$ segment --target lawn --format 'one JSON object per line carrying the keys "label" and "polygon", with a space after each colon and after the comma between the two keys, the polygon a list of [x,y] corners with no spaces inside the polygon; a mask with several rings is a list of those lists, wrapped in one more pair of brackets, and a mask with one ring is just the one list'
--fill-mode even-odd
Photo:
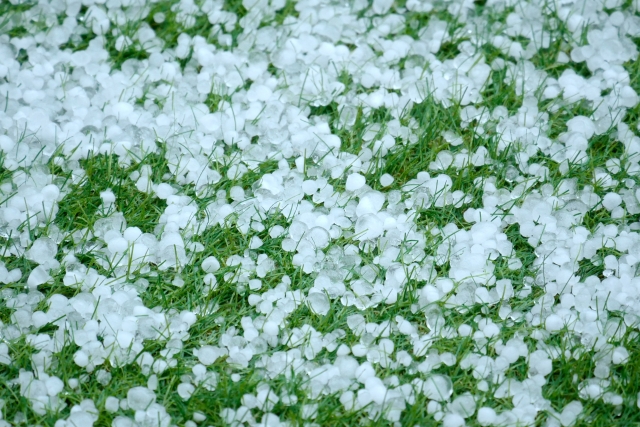
{"label": "lawn", "polygon": [[0,425],[73,427],[318,426],[640,426],[640,1],[612,0],[300,0],[4,0],[0,8]]}

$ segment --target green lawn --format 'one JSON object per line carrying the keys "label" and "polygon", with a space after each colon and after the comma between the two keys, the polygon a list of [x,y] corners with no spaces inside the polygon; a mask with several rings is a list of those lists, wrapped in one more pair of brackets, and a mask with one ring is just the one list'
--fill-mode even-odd
{"label": "green lawn", "polygon": [[[579,2],[563,11],[560,2],[438,1],[225,1],[109,0],[105,3],[14,0],[0,3],[0,361],[0,426],[130,426],[257,425],[548,426],[640,426],[640,166],[639,2]],[[135,412],[135,386],[153,389],[156,404]],[[605,66],[578,60],[581,46],[600,49]],[[365,187],[353,189],[348,178],[354,172],[365,178]]]}

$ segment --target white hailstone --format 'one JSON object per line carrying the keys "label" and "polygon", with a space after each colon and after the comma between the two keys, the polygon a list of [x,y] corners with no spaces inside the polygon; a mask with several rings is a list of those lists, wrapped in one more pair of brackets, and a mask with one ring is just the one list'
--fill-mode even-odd
{"label": "white hailstone", "polygon": [[172,285],[176,287],[181,288],[183,287],[185,283],[184,279],[180,276],[175,276],[172,282]]}
{"label": "white hailstone", "polygon": [[128,227],[123,233],[123,238],[129,242],[134,242],[139,239],[142,235],[142,230],[139,229],[141,228],[135,227]]}
{"label": "white hailstone", "polygon": [[27,280],[27,284],[29,288],[34,289],[52,279],[52,278],[49,274],[48,269],[41,265],[33,269],[30,274]]}
{"label": "white hailstone", "polygon": [[270,237],[275,239],[276,238],[281,236],[285,232],[285,228],[279,225],[274,225],[269,231],[269,233]]}
{"label": "white hailstone", "polygon": [[393,4],[393,0],[374,0],[372,6],[372,10],[375,14],[380,15],[385,15],[390,9]]}
{"label": "white hailstone", "polygon": [[[357,367],[357,361],[351,358],[352,362],[347,363],[347,366],[353,370],[354,365],[356,368],[354,372],[355,378],[358,381],[364,384],[367,380],[367,379],[375,376],[375,371],[373,367],[370,362],[365,362],[361,365]],[[341,372],[344,376],[347,373],[346,370],[341,368]]]}
{"label": "white hailstone", "polygon": [[31,247],[27,252],[27,259],[35,262],[39,264],[45,264],[49,260],[54,258],[58,250],[57,246],[55,242],[48,237],[39,238],[34,241]]}
{"label": "white hailstone", "polygon": [[312,242],[316,248],[321,249],[325,249],[329,245],[330,239],[330,235],[327,230],[321,227],[312,227],[306,234],[306,239]]}
{"label": "white hailstone", "polygon": [[510,363],[514,363],[520,357],[520,353],[518,349],[514,346],[506,346],[500,351],[500,356],[504,358]]}
{"label": "white hailstone", "polygon": [[263,244],[263,241],[257,236],[253,236],[250,241],[249,246],[250,249],[256,249],[260,248]]}
{"label": "white hailstone", "polygon": [[250,279],[248,285],[250,290],[254,291],[262,288],[262,281],[259,279]]}
{"label": "white hailstone", "polygon": [[119,409],[119,401],[116,397],[110,396],[109,395],[106,399],[105,404],[105,409],[107,412],[114,413],[118,411]]}
{"label": "white hailstone", "polygon": [[127,399],[126,401],[129,408],[135,411],[146,411],[151,404],[155,403],[156,397],[155,393],[147,388],[138,386],[130,389],[127,394]]}
{"label": "white hailstone", "polygon": [[329,312],[330,306],[330,302],[328,298],[324,293],[311,291],[307,297],[307,302],[312,312],[316,314],[324,316]]}
{"label": "white hailstone", "polygon": [[101,369],[96,372],[96,380],[103,386],[104,386],[108,385],[112,378],[112,374],[104,369]]}
{"label": "white hailstone", "polygon": [[497,418],[496,412],[494,409],[487,407],[481,407],[477,413],[477,420],[480,425],[484,427],[489,426],[494,424]]}
{"label": "white hailstone", "polygon": [[263,326],[263,331],[267,334],[273,336],[277,336],[279,331],[279,328],[277,323],[273,321],[269,320],[269,321],[265,322]]}
{"label": "white hailstone", "polygon": [[464,418],[469,418],[475,413],[476,409],[476,405],[475,398],[469,393],[464,393],[453,400],[448,406],[448,410],[453,413],[460,415]]}
{"label": "white hailstone", "polygon": [[170,185],[166,183],[160,183],[154,190],[157,197],[163,200],[165,200],[171,196],[175,194],[175,192],[174,188]]}
{"label": "white hailstone", "polygon": [[339,356],[345,356],[351,353],[351,349],[348,346],[344,344],[340,344],[337,349],[336,351],[336,355]]}
{"label": "white hailstone", "polygon": [[358,204],[356,208],[356,213],[358,216],[362,216],[366,214],[376,214],[381,210],[383,205],[385,201],[385,196],[383,193],[376,191],[370,191],[365,194],[361,196]]}
{"label": "white hailstone", "polygon": [[129,243],[125,238],[121,237],[117,237],[110,240],[108,243],[107,247],[112,254],[121,254],[127,251]]}
{"label": "white hailstone", "polygon": [[573,425],[583,409],[583,405],[578,401],[572,401],[564,407],[559,417],[562,426],[567,427]]}
{"label": "white hailstone", "polygon": [[575,132],[579,133],[583,135],[588,139],[594,135],[596,129],[594,124],[592,120],[587,117],[583,116],[576,116],[571,119],[567,121],[567,127],[570,132]]}
{"label": "white hailstone", "polygon": [[470,336],[473,334],[473,329],[470,325],[464,324],[463,324],[458,327],[458,334],[463,337]]}
{"label": "white hailstone", "polygon": [[537,350],[529,354],[529,371],[530,375],[540,375],[545,376],[551,373],[553,366],[552,362],[549,357],[543,350]]}
{"label": "white hailstone", "polygon": [[0,343],[0,364],[7,365],[11,364],[11,359],[8,353],[9,351],[8,345],[4,343]]}
{"label": "white hailstone", "polygon": [[64,384],[62,380],[55,376],[51,376],[44,381],[45,383],[47,394],[50,396],[54,396],[59,394],[64,388]]}
{"label": "white hailstone", "polygon": [[206,273],[213,273],[219,270],[220,268],[220,264],[216,257],[212,256],[209,256],[202,261],[201,266],[202,270]]}
{"label": "white hailstone", "polygon": [[617,365],[620,364],[624,364],[628,362],[630,355],[628,351],[625,347],[619,346],[614,349],[612,356],[612,362]]}
{"label": "white hailstone", "polygon": [[318,404],[306,404],[302,405],[300,414],[303,419],[314,419],[317,417],[318,413]]}
{"label": "white hailstone", "polygon": [[314,180],[306,180],[302,182],[302,191],[307,195],[311,195],[315,193],[318,189],[318,185],[316,181]]}
{"label": "white hailstone", "polygon": [[346,190],[351,192],[356,191],[363,187],[366,183],[365,177],[357,173],[351,173],[347,178],[345,188]]}
{"label": "white hailstone", "polygon": [[384,403],[384,401],[387,396],[387,389],[382,380],[374,376],[366,379],[364,383],[366,389],[369,393],[369,395],[372,401],[380,405]]}
{"label": "white hailstone", "polygon": [[185,401],[189,399],[192,395],[195,390],[195,386],[189,383],[182,383],[178,385],[177,390],[178,395]]}
{"label": "white hailstone", "polygon": [[[16,145],[15,143],[9,136],[5,135],[0,135],[0,149],[1,149],[6,153],[10,152],[15,146]],[[5,74],[1,72],[0,70],[0,74]],[[4,70],[5,70],[6,73],[6,67]]]}
{"label": "white hailstone", "polygon": [[91,413],[80,410],[74,412],[72,408],[72,411],[66,421],[66,425],[69,427],[92,427],[94,423],[94,417],[98,418],[91,414]]}
{"label": "white hailstone", "polygon": [[116,199],[115,195],[111,189],[108,189],[100,193],[100,198],[102,199],[102,203],[106,205],[109,205],[115,203]]}
{"label": "white hailstone", "polygon": [[545,329],[550,332],[556,332],[560,330],[564,327],[564,323],[563,319],[559,316],[555,314],[551,314],[546,318],[545,323]]}
{"label": "white hailstone", "polygon": [[394,177],[391,175],[387,173],[384,173],[380,178],[380,183],[383,187],[387,187],[391,185],[394,181]]}
{"label": "white hailstone", "polygon": [[51,184],[44,187],[41,192],[45,200],[56,201],[58,197],[60,194],[60,189],[56,186],[57,185]]}
{"label": "white hailstone", "polygon": [[609,211],[611,211],[620,206],[622,202],[622,198],[619,194],[611,192],[605,195],[602,200],[602,205]]}
{"label": "white hailstone", "polygon": [[147,388],[148,388],[153,391],[154,391],[158,388],[159,382],[157,375],[153,374],[151,375],[150,375],[147,381]]}
{"label": "white hailstone", "polygon": [[448,413],[443,417],[442,422],[442,426],[445,427],[461,427],[465,426],[465,421],[463,417],[461,415],[453,413]]}
{"label": "white hailstone", "polygon": [[214,363],[222,354],[221,349],[217,347],[208,345],[204,345],[197,350],[197,354],[198,359],[203,365],[208,366]]}
{"label": "white hailstone", "polygon": [[216,289],[217,287],[217,280],[214,274],[212,273],[207,273],[203,278],[203,282],[206,286],[205,292],[208,292]]}
{"label": "white hailstone", "polygon": [[425,397],[437,401],[445,401],[453,394],[453,385],[451,380],[447,375],[435,374],[427,378],[424,382],[422,388]]}
{"label": "white hailstone", "polygon": [[371,240],[376,238],[382,235],[384,231],[384,223],[376,214],[370,213],[359,217],[355,224],[355,228],[356,238],[361,241],[366,240]]}

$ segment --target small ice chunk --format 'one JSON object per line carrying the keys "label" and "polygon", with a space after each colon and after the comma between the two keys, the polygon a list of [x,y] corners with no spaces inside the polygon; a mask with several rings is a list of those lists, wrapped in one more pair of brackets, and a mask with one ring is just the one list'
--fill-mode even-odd
{"label": "small ice chunk", "polygon": [[370,191],[363,195],[360,199],[358,204],[356,208],[356,213],[358,216],[362,216],[366,214],[374,214],[380,211],[385,201],[385,196],[383,193],[376,191]]}
{"label": "small ice chunk", "polygon": [[578,401],[572,401],[564,407],[561,413],[559,418],[561,423],[563,427],[567,427],[573,425],[577,418],[583,410],[583,405]]}
{"label": "small ice chunk", "polygon": [[216,257],[212,256],[209,256],[202,261],[201,267],[205,273],[213,273],[219,270],[220,266],[220,264]]}
{"label": "small ice chunk", "polygon": [[394,181],[394,177],[392,175],[385,173],[380,178],[380,183],[383,187],[387,187],[391,185]]}
{"label": "small ice chunk", "polygon": [[330,235],[324,228],[320,227],[313,227],[307,232],[306,237],[309,240],[314,244],[316,248],[323,249],[327,247],[329,243],[330,239]]}
{"label": "small ice chunk", "polygon": [[92,426],[94,422],[94,415],[90,414],[90,413],[83,410],[78,410],[74,411],[78,406],[74,406],[70,415],[66,421],[66,425],[70,427],[77,427]]}
{"label": "small ice chunk", "polygon": [[127,403],[130,409],[137,411],[138,410],[145,411],[153,403],[155,403],[156,397],[154,392],[145,387],[138,386],[130,389],[127,394]]}
{"label": "small ice chunk", "polygon": [[55,396],[59,394],[63,390],[64,384],[62,380],[54,376],[52,376],[44,381],[46,388],[48,396]]}
{"label": "small ice chunk", "polygon": [[147,388],[148,388],[153,391],[154,391],[158,388],[159,382],[159,380],[156,374],[151,374],[153,375],[150,375],[147,381]]}
{"label": "small ice chunk", "polygon": [[269,231],[269,236],[274,239],[281,236],[285,232],[285,228],[279,225],[274,225]]}
{"label": "small ice chunk", "polygon": [[356,191],[361,188],[365,185],[366,181],[365,177],[357,173],[351,173],[347,178],[345,187],[347,191],[352,191],[350,192]]}
{"label": "small ice chunk", "polygon": [[551,314],[546,318],[545,323],[545,327],[547,331],[552,332],[556,332],[562,329],[564,325],[564,323],[563,319],[559,316],[555,314]]}
{"label": "small ice chunk", "polygon": [[277,336],[279,331],[279,328],[277,323],[273,321],[269,320],[263,325],[263,331],[267,334],[273,336]]}
{"label": "small ice chunk", "polygon": [[455,398],[451,403],[448,408],[451,412],[461,415],[464,419],[470,417],[474,414],[476,409],[476,405],[475,398],[471,394],[467,392]]}
{"label": "small ice chunk", "polygon": [[307,297],[307,301],[311,310],[316,314],[325,316],[327,314],[330,308],[330,302],[328,298],[324,293],[318,292],[310,292]]}
{"label": "small ice chunk", "polygon": [[318,185],[316,181],[314,180],[306,180],[302,182],[302,191],[307,195],[311,195],[315,193],[318,189]]}
{"label": "small ice chunk", "polygon": [[125,252],[126,252],[129,243],[125,238],[121,237],[117,237],[110,240],[107,247],[112,254],[121,254]]}
{"label": "small ice chunk", "polygon": [[477,415],[477,419],[478,423],[482,426],[488,426],[493,425],[497,417],[496,412],[494,409],[487,407],[481,407],[478,411]]}
{"label": "small ice chunk", "polygon": [[424,396],[430,399],[438,401],[445,401],[453,394],[453,385],[451,380],[448,376],[440,374],[434,374],[425,380],[422,389]]}
{"label": "small ice chunk", "polygon": [[364,384],[369,378],[375,377],[375,370],[370,362],[365,362],[356,368],[354,372],[356,380]]}
{"label": "small ice chunk", "polygon": [[216,347],[208,345],[204,345],[198,349],[197,356],[199,360],[203,365],[208,366],[214,363],[221,355],[220,349]]}
{"label": "small ice chunk", "polygon": [[382,405],[387,395],[387,389],[382,381],[378,378],[374,376],[375,377],[368,378],[365,382],[365,387],[369,392],[371,399],[376,403]]}
{"label": "small ice chunk", "polygon": [[463,324],[459,326],[458,330],[458,334],[461,336],[465,337],[467,336],[471,336],[473,332],[473,328],[469,325],[467,324]]}
{"label": "small ice chunk", "polygon": [[257,236],[253,236],[250,241],[249,247],[251,248],[249,249],[256,249],[260,248],[263,244],[263,241]]}
{"label": "small ice chunk", "polygon": [[181,383],[177,388],[177,392],[180,397],[185,401],[189,399],[195,390],[195,388],[192,384],[188,383]]}
{"label": "small ice chunk", "polygon": [[27,259],[35,262],[39,264],[42,264],[49,260],[54,258],[57,253],[58,248],[55,242],[49,238],[45,237],[41,237],[34,241],[31,247],[27,253]]}
{"label": "small ice chunk", "polygon": [[389,11],[393,4],[393,0],[374,0],[371,8],[374,13],[378,15],[384,15]]}
{"label": "small ice chunk", "polygon": [[612,356],[612,362],[617,365],[620,364],[624,364],[628,362],[630,355],[628,351],[625,347],[619,346],[614,349]]}
{"label": "small ice chunk", "polygon": [[119,409],[119,399],[116,399],[118,398],[112,396],[108,396],[106,399],[105,404],[105,409],[107,412],[114,413],[118,411]]}
{"label": "small ice chunk", "polygon": [[450,414],[446,414],[442,420],[442,426],[445,427],[461,427],[465,426],[465,421],[463,417],[461,415],[453,413],[448,413]]}
{"label": "small ice chunk", "polygon": [[184,279],[180,276],[175,276],[172,282],[172,285],[178,287],[178,288],[182,288],[183,287],[185,283]]}
{"label": "small ice chunk", "polygon": [[165,200],[170,196],[176,193],[172,186],[166,183],[161,183],[156,187],[155,192],[157,197],[163,200]]}
{"label": "small ice chunk", "polygon": [[50,280],[51,278],[46,268],[41,265],[32,270],[27,280],[27,284],[30,288],[34,289]]}
{"label": "small ice chunk", "polygon": [[622,203],[622,198],[619,194],[611,192],[606,194],[602,200],[602,204],[606,210],[611,211],[617,207]]}
{"label": "small ice chunk", "polygon": [[304,419],[314,419],[317,417],[318,413],[318,404],[306,404],[301,406],[301,417]]}
{"label": "small ice chunk", "polygon": [[141,237],[143,233],[141,229],[137,227],[129,227],[124,231],[123,235],[124,239],[125,239],[129,242],[134,242],[139,238]]}
{"label": "small ice chunk", "polygon": [[97,381],[103,386],[104,386],[108,385],[112,378],[112,374],[104,369],[101,369],[97,371],[95,376]]}
{"label": "small ice chunk", "polygon": [[594,135],[595,131],[595,126],[592,120],[587,117],[583,116],[576,116],[571,119],[567,121],[567,127],[570,132],[575,132],[579,133],[583,135],[588,139]]}
{"label": "small ice chunk", "polygon": [[355,228],[356,238],[361,241],[374,239],[382,235],[384,231],[384,224],[382,220],[375,214],[370,213],[359,217],[355,224]]}
{"label": "small ice chunk", "polygon": [[106,205],[109,205],[115,203],[116,199],[115,195],[111,189],[108,189],[100,193],[100,198],[102,199],[102,203]]}
{"label": "small ice chunk", "polygon": [[42,194],[45,200],[55,201],[58,197],[60,193],[60,192],[59,188],[55,185],[51,184],[46,186],[42,189]]}

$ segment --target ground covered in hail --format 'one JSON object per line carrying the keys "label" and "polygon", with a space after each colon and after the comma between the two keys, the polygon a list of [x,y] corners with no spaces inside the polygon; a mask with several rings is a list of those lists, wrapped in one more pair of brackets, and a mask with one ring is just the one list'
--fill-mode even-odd
{"label": "ground covered in hail", "polygon": [[640,426],[640,60],[640,1],[608,0],[43,0],[7,0],[0,7],[0,426],[110,427],[281,426]]}

